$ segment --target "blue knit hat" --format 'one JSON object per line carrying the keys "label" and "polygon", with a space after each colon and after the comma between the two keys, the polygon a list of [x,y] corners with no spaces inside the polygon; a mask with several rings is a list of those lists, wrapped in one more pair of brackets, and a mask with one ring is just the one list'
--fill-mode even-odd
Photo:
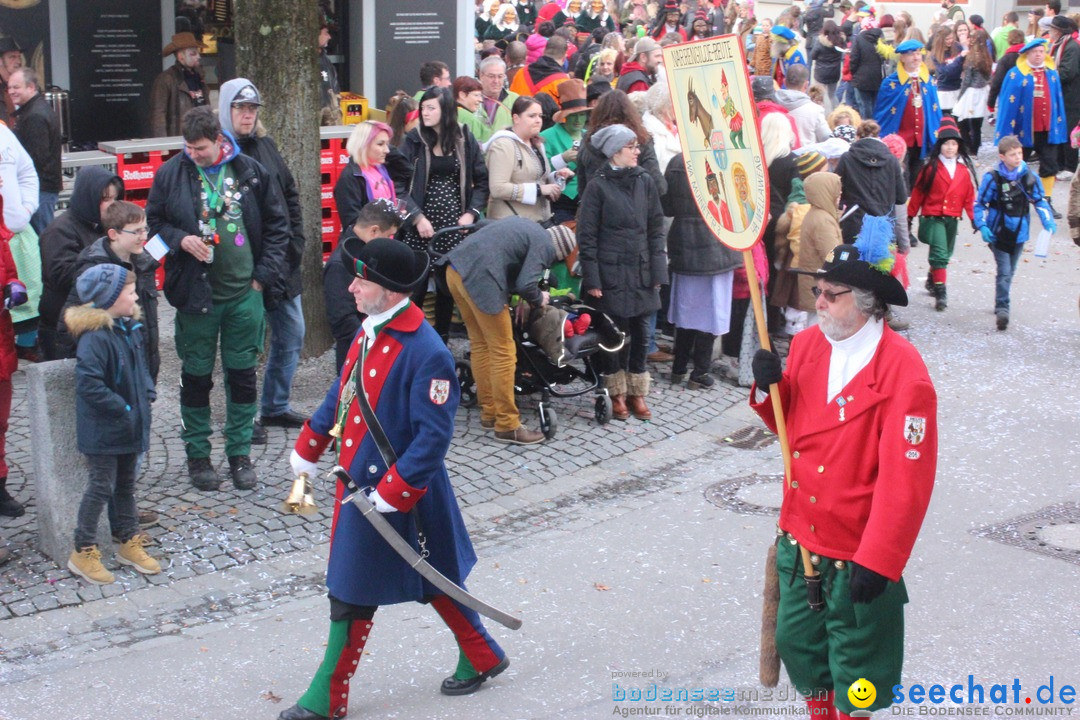
{"label": "blue knit hat", "polygon": [[898,46],[896,48],[896,53],[901,54],[923,50],[925,46],[922,42],[914,39],[910,39],[903,42]]}
{"label": "blue knit hat", "polygon": [[84,303],[91,303],[94,308],[107,309],[113,305],[119,297],[127,279],[128,270],[118,265],[110,264],[99,264],[91,267],[80,274],[76,282],[76,287],[79,298]]}

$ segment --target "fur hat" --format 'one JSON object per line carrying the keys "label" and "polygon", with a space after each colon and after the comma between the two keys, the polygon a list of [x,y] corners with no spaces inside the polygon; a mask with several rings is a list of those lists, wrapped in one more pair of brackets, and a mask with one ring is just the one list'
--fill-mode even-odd
{"label": "fur hat", "polygon": [[551,239],[556,251],[556,258],[559,260],[565,260],[573,251],[577,245],[575,232],[565,225],[558,224],[546,229]]}
{"label": "fur hat", "polygon": [[119,297],[127,279],[128,270],[118,265],[105,263],[92,266],[79,275],[76,282],[76,288],[80,301],[84,303],[90,303],[94,308],[107,309],[113,305]]}
{"label": "fur hat", "polygon": [[353,276],[372,282],[394,292],[410,293],[427,280],[429,268],[429,258],[428,253],[414,250],[401,241],[389,238],[377,238],[365,243],[354,235],[342,241],[342,262]]}
{"label": "fur hat", "polygon": [[611,158],[620,150],[636,139],[636,134],[623,124],[615,124],[604,127],[590,135],[590,143],[607,158]]}

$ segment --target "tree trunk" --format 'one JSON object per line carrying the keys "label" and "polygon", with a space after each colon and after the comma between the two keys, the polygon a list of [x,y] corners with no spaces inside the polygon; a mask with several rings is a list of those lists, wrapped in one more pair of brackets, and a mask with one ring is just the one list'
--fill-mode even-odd
{"label": "tree trunk", "polygon": [[235,27],[237,66],[240,76],[250,79],[260,91],[264,105],[259,117],[276,142],[297,183],[300,195],[306,241],[302,262],[302,301],[305,326],[304,357],[319,356],[333,345],[333,340],[326,317],[322,277],[321,192],[319,120],[320,102],[320,77],[318,65],[318,6],[316,2],[293,0],[236,0]]}

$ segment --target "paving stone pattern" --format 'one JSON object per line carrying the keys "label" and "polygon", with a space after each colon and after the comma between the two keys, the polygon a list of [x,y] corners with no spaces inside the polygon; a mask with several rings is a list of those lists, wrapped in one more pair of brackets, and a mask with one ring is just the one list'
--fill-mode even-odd
{"label": "paving stone pattern", "polygon": [[[268,444],[252,447],[252,459],[262,483],[255,491],[237,491],[228,480],[220,429],[224,420],[223,382],[218,377],[212,395],[215,428],[213,458],[225,480],[219,492],[198,492],[188,481],[183,444],[179,438],[178,363],[171,342],[171,309],[162,311],[162,364],[149,453],[136,491],[140,508],[157,510],[161,524],[148,530],[157,542],[150,552],[163,561],[164,573],[145,577],[105,556],[104,563],[117,576],[115,585],[91,586],[48,559],[36,549],[36,519],[23,373],[15,374],[12,414],[7,439],[10,491],[28,507],[23,518],[0,520],[0,539],[15,555],[0,571],[0,621],[118,595],[143,587],[222,570],[324,544],[329,538],[332,484],[321,480],[315,492],[318,514],[290,517],[277,510],[291,484],[288,456],[298,431],[270,427]],[[649,403],[654,415],[653,422],[613,422],[600,427],[594,420],[592,394],[553,401],[559,420],[558,437],[539,446],[512,446],[496,443],[480,428],[478,408],[460,409],[447,464],[460,502],[465,507],[498,500],[501,496],[673,437],[717,416],[746,397],[746,391],[720,382],[711,390],[692,391],[666,382],[669,365],[652,366],[654,384]],[[331,353],[302,362],[294,383],[293,407],[311,413],[322,400],[333,372]],[[536,428],[538,394],[518,398],[525,424]],[[465,350],[463,341],[450,341],[458,356]]]}

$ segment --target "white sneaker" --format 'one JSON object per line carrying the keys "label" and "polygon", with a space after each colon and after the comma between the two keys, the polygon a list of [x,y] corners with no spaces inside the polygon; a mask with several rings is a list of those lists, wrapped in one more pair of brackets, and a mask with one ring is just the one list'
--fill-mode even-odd
{"label": "white sneaker", "polygon": [[1061,171],[1055,176],[1057,180],[1064,181],[1070,180],[1073,177],[1074,173],[1066,170]]}

